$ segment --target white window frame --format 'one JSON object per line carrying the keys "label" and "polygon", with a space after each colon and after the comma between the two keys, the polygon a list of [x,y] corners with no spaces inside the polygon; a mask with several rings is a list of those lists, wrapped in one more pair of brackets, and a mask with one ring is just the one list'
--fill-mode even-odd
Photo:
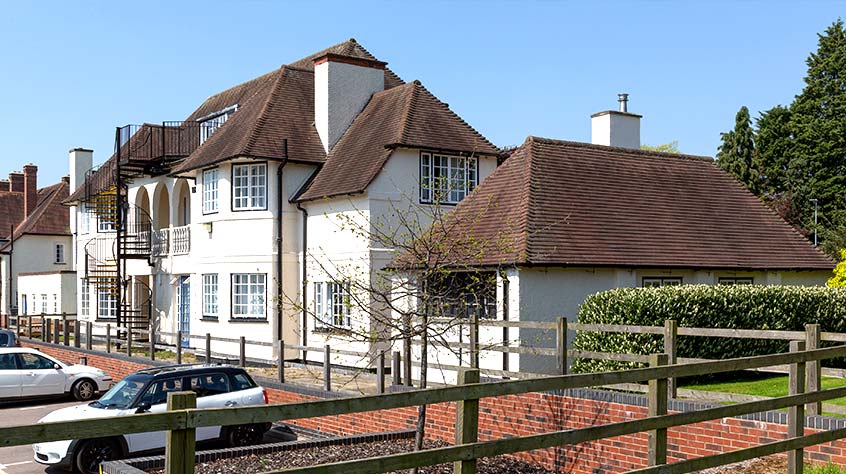
{"label": "white window frame", "polygon": [[754,277],[718,277],[718,285],[754,285]]}
{"label": "white window frame", "polygon": [[102,216],[98,216],[97,221],[97,231],[100,233],[104,233],[115,232],[114,224],[106,220]]}
{"label": "white window frame", "polygon": [[214,168],[203,171],[203,213],[208,214],[217,213],[219,208],[219,168]]}
{"label": "white window frame", "polygon": [[350,283],[347,281],[333,282],[315,282],[314,287],[314,303],[315,329],[352,329],[351,316]]}
{"label": "white window frame", "polygon": [[80,316],[90,316],[90,293],[89,286],[83,278],[80,285]]}
{"label": "white window frame", "polygon": [[249,163],[245,164],[232,164],[232,211],[267,210],[267,163]]}
{"label": "white window frame", "polygon": [[266,319],[266,296],[267,290],[266,279],[266,274],[262,273],[236,273],[232,275],[231,315],[233,319]]}
{"label": "white window frame", "polygon": [[115,296],[110,294],[107,289],[98,289],[97,314],[97,319],[107,320],[116,319],[117,315],[117,300]]}
{"label": "white window frame", "polygon": [[90,231],[90,213],[86,203],[82,203],[79,208],[80,209],[79,214],[80,215],[79,222],[79,234],[88,234]]}
{"label": "white window frame", "polygon": [[48,305],[48,295],[46,294],[41,294],[41,314],[49,314],[47,313]]}
{"label": "white window frame", "polygon": [[642,277],[642,287],[650,287],[673,286],[683,285],[683,277],[672,276],[674,277]]}
{"label": "white window frame", "polygon": [[58,301],[58,297],[56,293],[52,294],[53,304],[53,314],[59,314]]}
{"label": "white window frame", "polygon": [[314,304],[315,328],[325,328],[330,326],[331,321],[326,311],[326,304],[324,286],[324,282],[314,282],[314,293],[313,298]]}
{"label": "white window frame", "polygon": [[62,243],[55,243],[55,250],[54,255],[55,259],[54,264],[66,264],[65,255],[65,245]]}
{"label": "white window frame", "polygon": [[219,309],[218,304],[219,299],[218,298],[218,274],[202,274],[202,289],[203,317],[208,317],[217,318]]}
{"label": "white window frame", "polygon": [[420,155],[419,167],[420,177],[419,185],[420,189],[420,202],[428,204],[436,203],[441,204],[457,204],[467,196],[478,184],[478,158],[444,154],[422,151]]}
{"label": "white window frame", "polygon": [[201,145],[219,129],[238,108],[237,104],[207,116],[199,121],[199,143]]}

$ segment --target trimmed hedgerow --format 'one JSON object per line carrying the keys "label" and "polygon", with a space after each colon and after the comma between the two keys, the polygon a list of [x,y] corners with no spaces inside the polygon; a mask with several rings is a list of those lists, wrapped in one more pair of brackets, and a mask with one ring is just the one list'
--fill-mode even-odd
{"label": "trimmed hedgerow", "polygon": [[[685,285],[654,288],[622,288],[597,293],[588,297],[579,308],[579,323],[662,326],[665,320],[675,319],[680,327],[749,329],[768,330],[804,330],[804,324],[819,323],[823,332],[846,332],[846,289],[821,287],[779,286],[767,286]],[[678,336],[677,356],[684,358],[720,359],[767,354],[787,351],[788,342],[744,339]],[[578,331],[573,347],[577,350],[637,354],[649,354],[663,351],[663,337],[656,335],[586,332]],[[632,363],[585,359],[576,359],[573,363],[573,372],[587,372],[617,370],[643,365]],[[845,366],[844,361],[828,361],[827,366]]]}

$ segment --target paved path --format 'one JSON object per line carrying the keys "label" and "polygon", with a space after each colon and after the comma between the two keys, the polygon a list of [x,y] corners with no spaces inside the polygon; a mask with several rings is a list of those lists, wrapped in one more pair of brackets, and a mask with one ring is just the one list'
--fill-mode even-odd
{"label": "paved path", "polygon": [[[78,402],[65,399],[34,402],[28,402],[0,404],[0,426],[9,426],[29,424],[34,424],[41,418],[54,410],[65,407],[80,404]],[[46,473],[57,474],[65,472],[55,469],[47,469],[33,460],[33,451],[30,445],[0,448],[0,474],[39,474]]]}

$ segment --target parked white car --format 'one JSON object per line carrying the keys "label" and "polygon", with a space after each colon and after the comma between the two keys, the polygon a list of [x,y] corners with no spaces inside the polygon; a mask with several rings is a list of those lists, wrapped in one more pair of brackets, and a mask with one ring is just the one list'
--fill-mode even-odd
{"label": "parked white car", "polygon": [[[193,390],[197,395],[197,408],[232,407],[267,404],[267,395],[265,390],[254,382],[244,369],[225,365],[182,365],[151,368],[133,373],[119,382],[98,400],[91,403],[57,410],[42,418],[39,423],[125,416],[138,413],[157,413],[166,411],[167,393]],[[98,474],[101,462],[164,448],[166,437],[165,431],[128,434],[114,437],[38,443],[33,446],[35,460],[39,463],[67,469],[72,469],[83,474]],[[218,426],[197,428],[196,441],[220,439],[230,446],[241,446],[255,444],[261,441],[265,432],[271,427],[270,422],[223,427]]]}
{"label": "parked white car", "polygon": [[112,379],[100,369],[84,365],[68,365],[48,355],[31,348],[16,347],[12,348],[0,348],[0,400],[6,401],[24,398],[59,396],[71,394],[78,400],[85,401],[93,399],[98,392],[109,390]]}

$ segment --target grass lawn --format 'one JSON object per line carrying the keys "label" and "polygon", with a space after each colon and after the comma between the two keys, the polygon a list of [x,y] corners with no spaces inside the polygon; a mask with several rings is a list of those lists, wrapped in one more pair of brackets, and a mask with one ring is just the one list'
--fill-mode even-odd
{"label": "grass lawn", "polygon": [[[710,380],[682,381],[679,388],[717,392],[742,394],[769,397],[788,396],[788,376],[757,373],[751,372],[747,373],[732,374],[730,381],[726,376],[720,379]],[[846,386],[846,379],[823,377],[821,383],[823,389],[828,389]],[[823,402],[835,405],[846,405],[846,398],[840,398]]]}

